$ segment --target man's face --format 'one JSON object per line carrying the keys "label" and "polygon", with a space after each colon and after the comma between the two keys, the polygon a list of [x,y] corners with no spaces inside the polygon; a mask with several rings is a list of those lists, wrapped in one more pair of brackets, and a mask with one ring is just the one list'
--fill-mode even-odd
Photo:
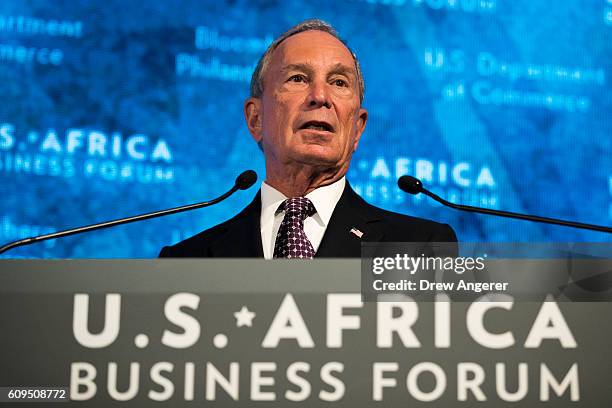
{"label": "man's face", "polygon": [[367,120],[367,111],[360,108],[359,89],[355,63],[350,52],[338,39],[327,33],[319,31],[306,31],[288,38],[275,50],[264,76],[264,91],[261,99],[249,99],[245,105],[248,127],[255,140],[262,143],[268,165],[282,165],[302,164],[322,169],[336,169],[344,174],[348,168],[351,157],[357,146]]}

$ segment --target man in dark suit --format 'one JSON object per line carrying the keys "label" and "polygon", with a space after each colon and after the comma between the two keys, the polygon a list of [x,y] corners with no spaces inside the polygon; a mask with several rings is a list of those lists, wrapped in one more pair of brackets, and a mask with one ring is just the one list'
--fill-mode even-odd
{"label": "man in dark suit", "polygon": [[345,178],[351,159],[366,125],[368,113],[362,106],[364,94],[364,81],[356,56],[339,37],[331,26],[319,20],[308,20],[289,30],[272,43],[260,60],[251,80],[251,96],[245,103],[245,116],[249,131],[264,153],[266,165],[266,179],[254,200],[240,214],[225,222],[173,246],[162,248],[161,257],[251,257],[280,258],[359,257],[361,242],[453,242],[457,239],[450,226],[385,211],[368,204],[354,192]]}

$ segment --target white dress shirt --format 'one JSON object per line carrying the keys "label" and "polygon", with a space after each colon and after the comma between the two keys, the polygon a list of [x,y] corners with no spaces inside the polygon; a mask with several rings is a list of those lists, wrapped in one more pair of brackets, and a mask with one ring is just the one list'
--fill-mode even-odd
{"label": "white dress shirt", "polygon": [[[309,193],[305,197],[309,198],[313,204],[317,212],[312,216],[307,218],[304,222],[304,230],[316,253],[321,242],[333,212],[344,190],[346,181],[344,176],[341,179],[329,185],[320,187]],[[272,259],[274,251],[274,247],[277,234],[285,214],[284,210],[278,214],[275,214],[281,203],[288,198],[283,194],[269,185],[264,181],[261,186],[261,193],[262,207],[260,219],[262,244],[265,259]]]}

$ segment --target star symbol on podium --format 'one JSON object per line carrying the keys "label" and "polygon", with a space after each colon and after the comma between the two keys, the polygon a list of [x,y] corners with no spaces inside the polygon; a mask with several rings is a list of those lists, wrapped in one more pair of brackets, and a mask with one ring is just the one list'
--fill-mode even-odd
{"label": "star symbol on podium", "polygon": [[234,316],[236,320],[236,326],[239,327],[245,326],[248,327],[252,327],[252,322],[256,315],[256,313],[249,311],[246,306],[242,306],[239,312],[234,312]]}

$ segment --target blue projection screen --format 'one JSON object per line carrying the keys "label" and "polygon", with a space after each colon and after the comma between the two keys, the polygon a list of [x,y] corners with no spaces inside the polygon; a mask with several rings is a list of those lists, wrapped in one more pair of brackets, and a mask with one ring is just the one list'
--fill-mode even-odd
{"label": "blue projection screen", "polygon": [[[3,0],[0,7],[0,241],[5,242],[52,231],[209,199],[227,190],[241,171],[252,167],[264,179],[263,157],[244,125],[243,106],[254,64],[273,38],[303,19],[315,17],[331,22],[359,56],[366,80],[365,107],[370,111],[368,125],[347,177],[367,202],[390,210],[450,223],[463,241],[608,241],[610,235],[460,213],[440,206],[425,197],[407,196],[397,188],[396,179],[403,174],[415,175],[437,194],[453,202],[606,225],[612,224],[612,159],[610,75],[612,1],[484,0],[222,1],[71,1]],[[211,208],[34,245],[7,253],[4,257],[155,257],[162,245],[174,243],[233,216],[254,197],[254,188]]]}

